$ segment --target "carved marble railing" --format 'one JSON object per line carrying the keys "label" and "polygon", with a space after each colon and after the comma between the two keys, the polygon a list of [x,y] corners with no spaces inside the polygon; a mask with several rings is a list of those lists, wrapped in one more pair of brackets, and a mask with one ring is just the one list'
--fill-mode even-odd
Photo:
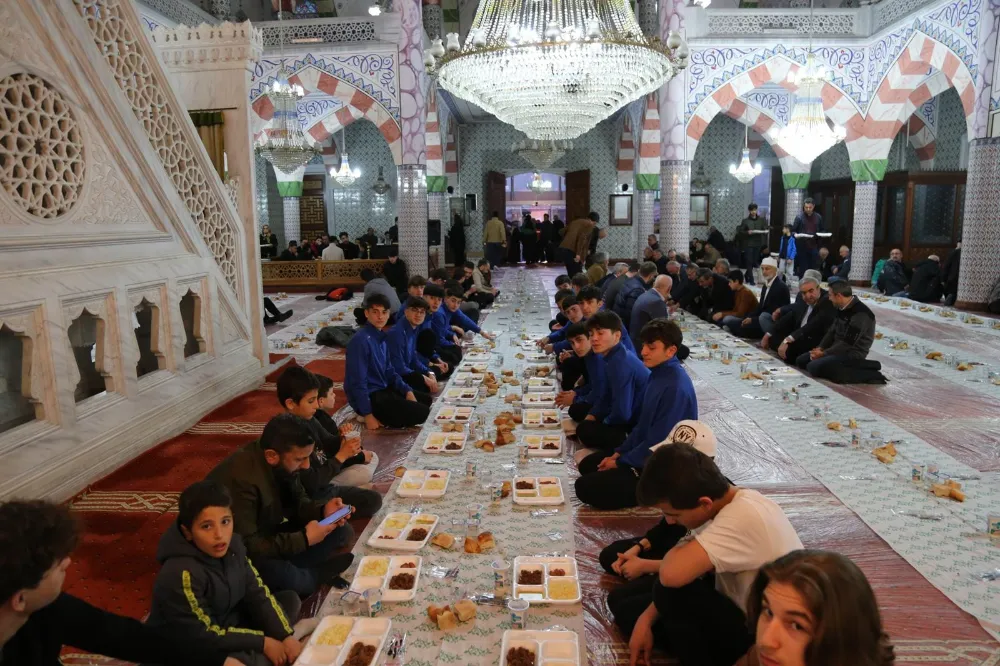
{"label": "carved marble railing", "polygon": [[205,23],[211,24],[217,23],[218,19],[186,0],[135,0],[138,4],[143,5],[178,24],[196,26]]}
{"label": "carved marble railing", "polygon": [[266,261],[261,264],[264,290],[291,287],[330,288],[338,286],[359,286],[365,284],[360,276],[362,269],[371,268],[377,275],[382,273],[385,259],[359,259],[357,260],[327,261]]}
{"label": "carved marble railing", "polygon": [[284,45],[339,44],[348,44],[381,41],[395,43],[400,29],[398,14],[388,13],[376,17],[300,19],[287,21],[272,21],[258,22],[253,25],[262,31],[265,49],[277,49],[280,42],[279,29],[283,30]]}
{"label": "carved marble railing", "polygon": [[871,11],[871,24],[872,32],[876,32],[900,19],[918,9],[935,1],[936,0],[883,0],[872,6]]}
{"label": "carved marble railing", "polygon": [[704,13],[695,34],[689,33],[689,37],[695,37],[780,35],[806,36],[811,32],[818,36],[864,36],[868,31],[866,10],[853,8],[839,9],[817,9],[811,19],[809,9],[786,8],[742,9],[716,9],[708,8]]}

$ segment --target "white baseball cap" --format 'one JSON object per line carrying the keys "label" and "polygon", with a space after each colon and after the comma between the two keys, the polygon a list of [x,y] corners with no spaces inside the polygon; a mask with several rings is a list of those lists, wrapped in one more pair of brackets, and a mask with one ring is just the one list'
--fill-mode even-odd
{"label": "white baseball cap", "polygon": [[776,268],[778,267],[777,261],[773,257],[768,257],[763,259],[760,266],[770,266]]}
{"label": "white baseball cap", "polygon": [[713,431],[707,424],[696,420],[682,420],[675,425],[668,435],[667,439],[662,442],[651,447],[651,452],[655,451],[665,445],[676,443],[683,443],[692,445],[696,450],[711,458],[715,458],[717,447],[717,441]]}

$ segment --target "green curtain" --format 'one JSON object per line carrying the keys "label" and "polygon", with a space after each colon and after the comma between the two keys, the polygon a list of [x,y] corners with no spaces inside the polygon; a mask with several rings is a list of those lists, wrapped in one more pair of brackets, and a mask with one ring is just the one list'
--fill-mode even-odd
{"label": "green curtain", "polygon": [[221,180],[225,181],[225,160],[224,155],[225,151],[224,130],[224,116],[222,111],[192,111],[190,116],[201,140]]}

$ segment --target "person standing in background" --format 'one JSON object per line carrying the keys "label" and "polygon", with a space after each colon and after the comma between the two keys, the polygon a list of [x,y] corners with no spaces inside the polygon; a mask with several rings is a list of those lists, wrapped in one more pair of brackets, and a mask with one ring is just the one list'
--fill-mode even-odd
{"label": "person standing in background", "polygon": [[554,248],[552,243],[553,239],[553,226],[549,214],[543,214],[543,220],[539,226],[539,262],[544,261],[551,264],[554,260],[553,252]]}
{"label": "person standing in background", "polygon": [[746,271],[746,280],[749,285],[755,284],[754,270],[761,260],[761,250],[767,241],[768,222],[758,214],[758,207],[756,203],[751,203],[748,207],[748,216],[740,223],[740,231],[745,234],[743,251],[744,267]]}
{"label": "person standing in background", "polygon": [[516,220],[511,220],[509,226],[509,235],[507,248],[508,252],[508,262],[515,266],[521,262],[521,247],[520,230]]}
{"label": "person standing in background", "polygon": [[503,263],[503,251],[507,246],[507,232],[504,223],[499,218],[497,211],[493,211],[492,216],[486,225],[484,237],[485,249],[486,258],[490,261],[491,267],[495,268]]}
{"label": "person standing in background", "polygon": [[276,257],[278,253],[277,249],[278,245],[278,240],[275,234],[271,232],[269,225],[266,224],[262,226],[259,236],[260,253],[261,259],[270,259]]}
{"label": "person standing in background", "polygon": [[460,215],[456,213],[453,218],[453,223],[449,231],[448,240],[452,252],[453,262],[455,266],[465,265],[466,257],[466,240],[464,222]]}
{"label": "person standing in background", "polygon": [[538,236],[535,222],[530,213],[525,213],[520,229],[521,241],[523,248],[523,254],[526,265],[530,266],[536,264],[538,260]]}
{"label": "person standing in background", "polygon": [[571,278],[582,271],[583,262],[588,253],[592,233],[599,220],[599,215],[595,212],[591,212],[587,218],[580,218],[572,221],[567,225],[563,239],[560,245],[561,260],[566,266],[567,273]]}
{"label": "person standing in background", "polygon": [[822,215],[815,211],[815,204],[813,198],[805,198],[803,205],[803,211],[796,216],[792,226],[792,232],[796,239],[796,275],[801,278],[806,270],[817,269],[819,264],[818,251],[819,244],[815,234],[826,232]]}

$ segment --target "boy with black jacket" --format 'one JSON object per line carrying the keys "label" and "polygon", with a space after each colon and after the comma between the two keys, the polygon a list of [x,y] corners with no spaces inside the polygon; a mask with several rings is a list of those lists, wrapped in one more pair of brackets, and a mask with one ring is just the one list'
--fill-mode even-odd
{"label": "boy with black jacket", "polygon": [[226,488],[217,482],[205,480],[195,483],[182,492],[178,504],[179,516],[160,539],[157,554],[161,567],[154,585],[152,605],[147,624],[172,635],[177,642],[191,641],[211,649],[225,652],[247,666],[270,666],[283,663],[294,663],[303,647],[292,635],[292,625],[300,607],[298,596],[292,591],[272,593],[262,581],[247,554],[241,538],[233,532],[232,500]]}

